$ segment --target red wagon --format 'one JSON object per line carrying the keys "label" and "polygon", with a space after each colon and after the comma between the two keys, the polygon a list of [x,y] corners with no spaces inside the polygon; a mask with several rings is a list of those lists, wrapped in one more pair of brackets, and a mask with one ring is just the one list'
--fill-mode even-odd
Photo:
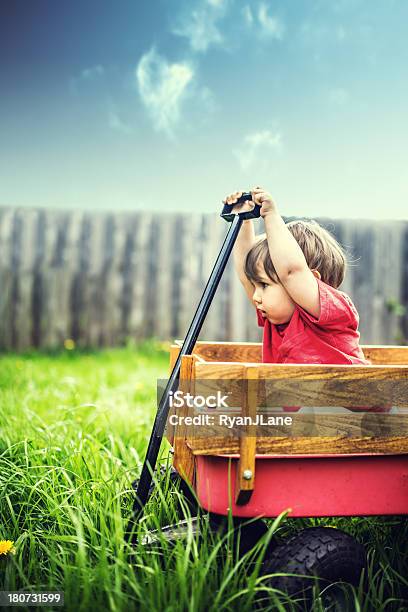
{"label": "red wagon", "polygon": [[[201,421],[193,427],[181,419],[169,436],[174,448],[174,465],[178,473],[194,490],[200,506],[214,516],[225,516],[230,513],[239,526],[250,518],[258,518],[243,535],[249,539],[245,551],[264,533],[262,518],[278,516],[286,510],[291,517],[363,516],[374,515],[407,515],[408,509],[408,347],[386,346],[364,346],[363,351],[372,364],[367,366],[272,364],[261,363],[261,344],[253,344],[197,342],[191,356],[182,356],[180,386],[183,393],[210,393],[217,387],[231,388],[230,398],[237,413],[250,418],[250,424],[232,432],[228,426]],[[265,573],[285,572],[291,574],[273,580],[271,586],[292,594],[308,588],[298,575],[314,575],[331,583],[342,581],[357,585],[366,566],[365,549],[350,535],[340,530],[326,527],[312,527],[304,530],[274,550],[264,564]],[[304,408],[295,414],[282,411],[282,415],[291,415],[292,425],[277,427],[271,431],[267,426],[254,424],[266,395],[275,409],[297,406]],[[185,406],[177,411],[179,416],[193,416],[191,410]],[[181,347],[176,344],[171,349],[172,365]]]}
{"label": "red wagon", "polygon": [[[266,531],[263,517],[276,517],[286,510],[291,517],[306,517],[408,514],[408,428],[405,417],[408,406],[408,347],[368,346],[362,348],[371,365],[267,364],[261,362],[261,344],[197,342],[200,331],[243,221],[261,215],[259,206],[248,212],[235,214],[232,205],[225,205],[221,216],[231,224],[184,341],[171,347],[171,373],[161,397],[140,478],[126,536],[129,541],[136,542],[135,527],[152,489],[152,478],[166,424],[173,424],[167,434],[174,451],[173,480],[180,481],[181,489],[194,507],[195,502],[208,513],[216,527],[221,516],[232,515],[240,533],[244,527],[251,543]],[[337,529],[316,527],[307,529],[275,548],[265,566],[267,573],[278,571],[318,576],[331,582],[344,581],[357,584],[365,564],[365,549],[348,534]],[[194,413],[185,401],[171,414],[171,399],[177,391],[202,399],[221,387],[227,391],[228,404],[224,415],[210,405]],[[296,592],[304,583],[283,578],[274,585],[289,592]],[[244,193],[238,203],[252,199],[251,193]],[[286,411],[294,407],[303,408],[295,413]],[[262,417],[271,409],[265,426]],[[244,425],[235,427],[239,416]],[[246,526],[249,518],[258,519]]]}
{"label": "red wagon", "polygon": [[[174,465],[178,471],[194,488],[201,506],[210,512],[246,517],[273,517],[288,509],[291,517],[305,517],[408,514],[408,421],[404,414],[408,407],[408,347],[382,346],[365,346],[363,351],[372,364],[368,366],[269,364],[261,363],[261,344],[215,343],[198,342],[191,356],[182,357],[181,387],[194,393],[206,389],[209,394],[215,385],[225,384],[225,388],[231,388],[232,402],[241,414],[251,416],[251,423],[255,422],[263,394],[262,383],[267,381],[276,406],[297,405],[304,407],[319,407],[320,412],[291,414],[293,426],[277,428],[275,433],[262,426],[249,425],[231,433],[227,427],[198,424],[195,428],[181,423],[173,432]],[[377,406],[391,402],[393,408],[390,413],[369,412]],[[171,360],[175,360],[180,347],[172,345]],[[365,407],[364,411],[356,412],[356,406]],[[184,408],[184,415],[192,412]],[[242,381],[238,388],[235,381]]]}

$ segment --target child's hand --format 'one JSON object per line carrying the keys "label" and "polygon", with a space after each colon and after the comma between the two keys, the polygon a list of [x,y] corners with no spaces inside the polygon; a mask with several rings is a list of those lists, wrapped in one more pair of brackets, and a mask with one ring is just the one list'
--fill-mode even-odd
{"label": "child's hand", "polygon": [[[235,205],[233,208],[234,213],[238,214],[244,212],[253,210],[255,205],[252,201],[248,200],[243,203]],[[242,191],[238,191],[226,196],[222,203],[233,204],[241,197],[244,192]]]}
{"label": "child's hand", "polygon": [[258,186],[251,191],[253,202],[261,206],[260,214],[263,218],[268,214],[276,210],[276,205],[272,198],[273,197],[262,188]]}

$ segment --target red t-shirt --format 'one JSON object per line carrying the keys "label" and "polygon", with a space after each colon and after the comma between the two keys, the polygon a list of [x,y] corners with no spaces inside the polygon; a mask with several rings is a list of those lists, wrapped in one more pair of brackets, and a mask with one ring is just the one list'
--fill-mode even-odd
{"label": "red t-shirt", "polygon": [[258,325],[263,327],[263,363],[347,364],[354,364],[367,365],[371,363],[365,359],[359,344],[360,335],[358,331],[359,316],[356,309],[349,296],[318,279],[321,311],[318,319],[311,315],[297,304],[289,323],[281,325],[276,325],[265,319],[257,309]]}
{"label": "red t-shirt", "polygon": [[[264,327],[263,338],[263,363],[270,363],[339,364],[371,365],[370,361],[366,360],[359,344],[360,335],[358,331],[359,316],[356,309],[349,296],[318,279],[321,311],[318,319],[312,316],[297,304],[289,322],[282,325],[276,325],[265,319],[257,309],[258,325]],[[390,412],[392,405],[368,407],[362,406],[348,407],[353,411]],[[296,412],[302,407],[298,406],[283,406],[285,412]]]}

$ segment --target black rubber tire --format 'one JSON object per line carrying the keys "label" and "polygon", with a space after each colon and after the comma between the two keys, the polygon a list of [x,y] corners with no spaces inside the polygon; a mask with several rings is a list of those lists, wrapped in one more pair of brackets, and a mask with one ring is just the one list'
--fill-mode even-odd
{"label": "black rubber tire", "polygon": [[315,582],[300,575],[317,576],[319,587],[326,587],[329,583],[343,582],[358,586],[362,571],[367,568],[367,560],[364,547],[350,535],[338,529],[325,527],[313,527],[305,529],[274,549],[268,559],[264,561],[262,571],[264,575],[279,572],[286,572],[300,576],[280,576],[272,577],[267,581],[267,585],[285,592],[291,596],[303,596],[306,602],[310,599]]}

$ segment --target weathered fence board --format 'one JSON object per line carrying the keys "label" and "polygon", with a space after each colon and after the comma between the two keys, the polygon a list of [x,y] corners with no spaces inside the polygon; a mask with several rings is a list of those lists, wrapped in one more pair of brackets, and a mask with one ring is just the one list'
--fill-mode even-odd
{"label": "weathered fence board", "polygon": [[[184,336],[229,227],[217,215],[181,214],[151,214],[44,210],[40,209],[0,208],[0,350],[23,350],[30,347],[59,347],[69,339],[81,346],[106,346],[120,344],[131,338],[139,339],[152,336],[167,339]],[[366,344],[404,344],[408,331],[408,317],[401,309],[401,305],[408,306],[408,223],[393,221],[382,222],[320,219],[321,223],[335,235],[346,248],[351,262],[342,289],[351,295],[359,311],[362,342]],[[261,335],[254,312],[237,278],[231,261],[228,265],[200,336],[209,340],[258,341]]]}

